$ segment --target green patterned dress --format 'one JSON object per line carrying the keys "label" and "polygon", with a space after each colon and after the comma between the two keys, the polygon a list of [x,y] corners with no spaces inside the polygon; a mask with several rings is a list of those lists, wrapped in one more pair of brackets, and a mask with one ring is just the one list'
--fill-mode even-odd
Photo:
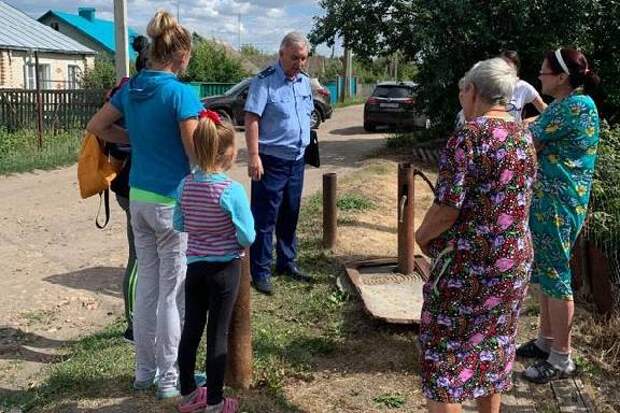
{"label": "green patterned dress", "polygon": [[538,283],[545,294],[550,297],[565,300],[572,300],[570,260],[572,248],[583,225],[586,216],[596,158],[599,139],[599,118],[594,101],[578,89],[565,98],[553,102],[529,128],[536,142],[544,144],[544,148],[538,152],[538,172],[530,214],[530,226],[533,238],[535,258],[532,274],[532,283]]}

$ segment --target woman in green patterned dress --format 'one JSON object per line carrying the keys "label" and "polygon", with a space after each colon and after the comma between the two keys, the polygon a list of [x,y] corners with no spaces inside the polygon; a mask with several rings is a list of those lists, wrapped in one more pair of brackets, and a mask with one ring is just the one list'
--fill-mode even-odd
{"label": "woman in green patterned dress", "polygon": [[539,76],[543,93],[556,98],[530,127],[538,152],[538,172],[530,214],[530,225],[533,239],[535,259],[532,274],[532,282],[540,285],[540,327],[538,337],[521,346],[517,351],[518,356],[540,359],[525,371],[525,378],[536,383],[546,383],[552,380],[571,376],[575,371],[575,365],[570,356],[570,331],[574,310],[570,265],[571,251],[584,222],[586,216],[599,138],[599,118],[595,103],[589,95],[600,81],[589,66],[586,57],[580,52],[571,48],[562,48],[546,53]]}

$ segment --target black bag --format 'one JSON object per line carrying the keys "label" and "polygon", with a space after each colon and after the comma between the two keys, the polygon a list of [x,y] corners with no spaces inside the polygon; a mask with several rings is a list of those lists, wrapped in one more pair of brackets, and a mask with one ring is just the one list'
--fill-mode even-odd
{"label": "black bag", "polygon": [[319,145],[318,136],[315,130],[311,130],[310,135],[310,144],[306,147],[304,157],[306,164],[319,168],[320,164]]}

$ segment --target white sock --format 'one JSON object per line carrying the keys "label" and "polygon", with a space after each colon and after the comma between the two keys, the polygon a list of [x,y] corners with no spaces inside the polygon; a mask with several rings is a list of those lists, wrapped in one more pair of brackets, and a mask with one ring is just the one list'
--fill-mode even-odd
{"label": "white sock", "polygon": [[572,372],[575,368],[574,362],[572,361],[570,352],[566,353],[559,352],[555,350],[551,349],[550,354],[547,360],[547,362],[555,368],[564,372]]}
{"label": "white sock", "polygon": [[540,333],[539,333],[538,337],[535,343],[538,348],[543,351],[549,353],[551,349],[550,348],[549,339],[545,337]]}

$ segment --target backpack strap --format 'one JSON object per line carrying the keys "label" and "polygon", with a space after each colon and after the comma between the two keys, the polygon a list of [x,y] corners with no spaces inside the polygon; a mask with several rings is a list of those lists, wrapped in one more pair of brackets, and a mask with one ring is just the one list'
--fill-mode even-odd
{"label": "backpack strap", "polygon": [[[110,191],[111,190],[107,189],[99,193],[100,201],[96,217],[95,222],[97,228],[102,229],[106,227],[109,221],[110,217],[110,208],[109,201]],[[99,224],[99,217],[101,210],[102,203],[104,204],[105,216],[105,220],[103,224]]]}

